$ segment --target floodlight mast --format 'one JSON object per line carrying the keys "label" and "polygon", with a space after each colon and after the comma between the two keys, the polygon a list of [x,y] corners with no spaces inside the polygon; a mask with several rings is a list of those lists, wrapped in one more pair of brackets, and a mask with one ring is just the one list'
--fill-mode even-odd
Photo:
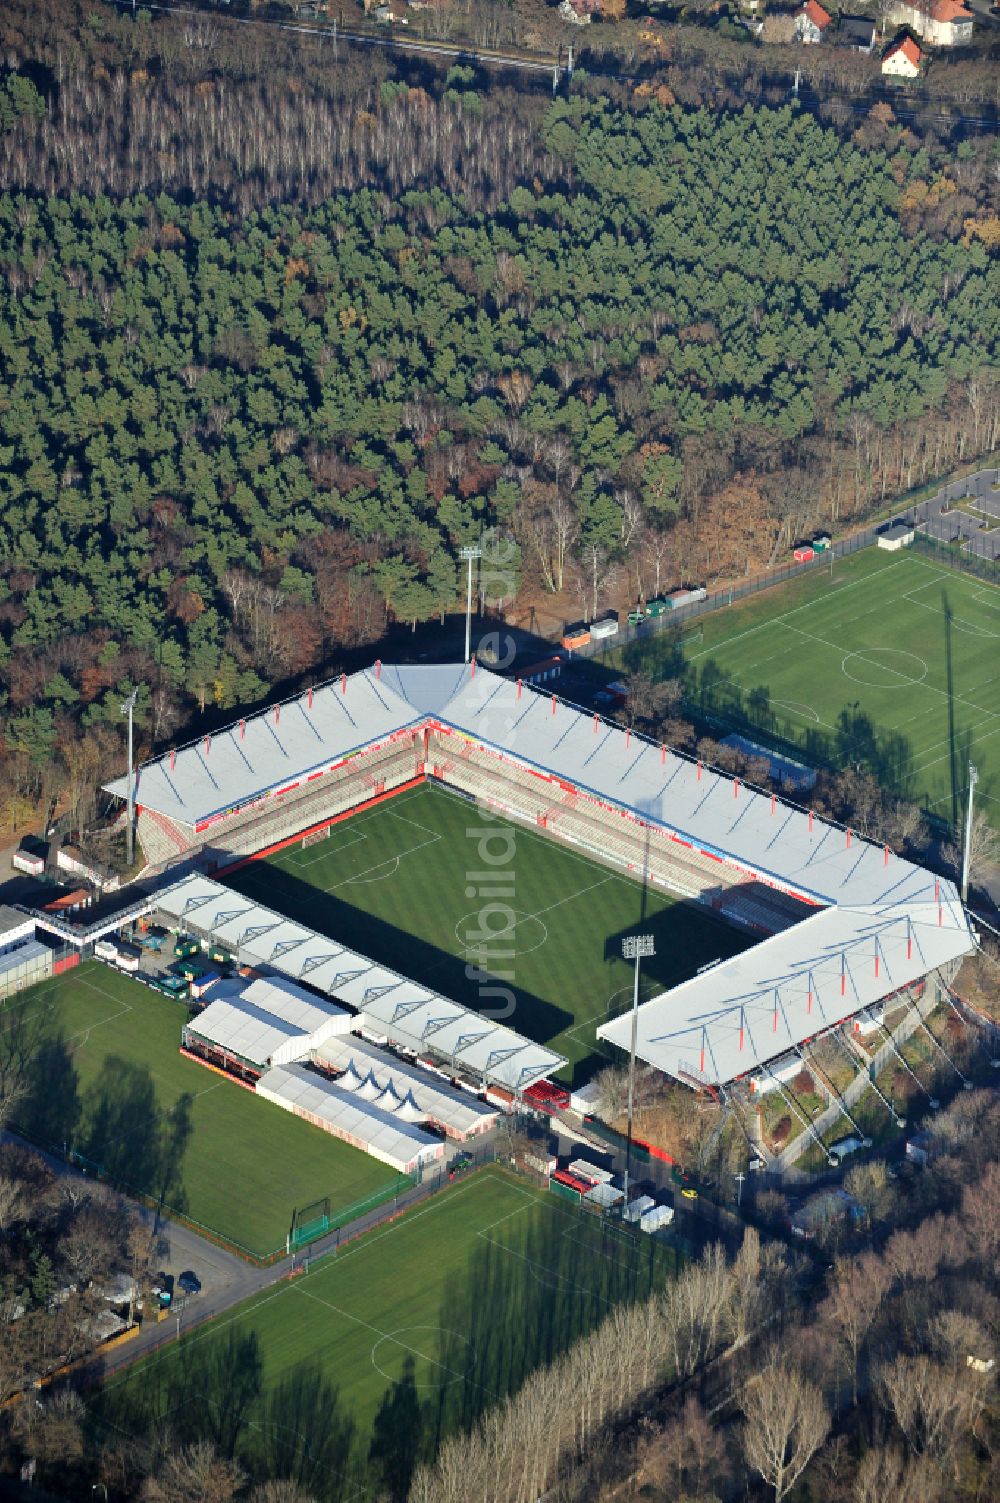
{"label": "floodlight mast", "polygon": [[467,594],[465,648],[464,662],[469,663],[471,655],[471,624],[472,602],[472,563],[482,557],[482,547],[478,544],[463,546],[460,550],[460,558],[467,563]]}
{"label": "floodlight mast", "polygon": [[127,801],[127,825],[126,829],[127,845],[127,864],[130,872],[134,858],[134,788],[133,765],[133,714],[139,691],[138,685],[121,705],[121,714],[128,717],[128,778]]}
{"label": "floodlight mast", "polygon": [[637,1038],[637,1019],[639,996],[640,962],[642,957],[655,955],[654,937],[650,935],[629,935],[622,940],[622,953],[624,958],[635,962],[628,1086],[626,1167],[624,1177],[624,1197],[626,1210],[629,1196],[633,1128],[635,1069]]}
{"label": "floodlight mast", "polygon": [[961,897],[963,904],[967,902],[970,873],[974,794],[975,789],[978,782],[978,769],[970,762],[968,766],[968,795],[963,848],[961,891]]}

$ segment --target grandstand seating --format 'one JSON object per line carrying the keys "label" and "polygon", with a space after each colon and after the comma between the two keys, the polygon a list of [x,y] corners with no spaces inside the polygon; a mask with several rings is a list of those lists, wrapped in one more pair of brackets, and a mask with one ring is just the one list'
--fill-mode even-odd
{"label": "grandstand seating", "polygon": [[408,736],[350,760],[344,767],[275,799],[239,811],[213,825],[208,833],[196,836],[155,811],[143,809],[137,823],[137,834],[150,866],[167,866],[185,854],[199,854],[214,864],[259,851],[406,783],[422,771],[422,741],[418,735]]}
{"label": "grandstand seating", "polygon": [[639,875],[648,870],[651,879],[674,892],[708,904],[727,921],[756,933],[775,933],[800,920],[804,907],[797,899],[749,879],[734,868],[670,838],[664,830],[648,827],[614,809],[605,807],[584,793],[576,793],[465,742],[458,749],[450,738],[432,734],[428,746],[428,772],[446,786],[454,787],[494,810],[544,829],[548,835],[586,850],[593,858]]}

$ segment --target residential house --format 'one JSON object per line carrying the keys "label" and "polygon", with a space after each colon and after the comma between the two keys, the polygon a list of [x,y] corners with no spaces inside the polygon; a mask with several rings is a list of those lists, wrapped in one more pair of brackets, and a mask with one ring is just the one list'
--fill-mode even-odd
{"label": "residential house", "polygon": [[911,36],[904,34],[895,40],[883,56],[881,71],[885,76],[910,80],[917,78],[921,73],[924,60],[924,56],[915,40]]}
{"label": "residential house", "polygon": [[842,15],[839,20],[836,37],[837,45],[850,48],[869,55],[874,50],[876,37],[876,22],[868,17],[853,17]]}
{"label": "residential house", "polygon": [[561,0],[558,10],[561,16],[574,24],[581,25],[590,24],[592,16],[600,10],[599,0]]}
{"label": "residential house", "polygon": [[404,7],[398,3],[378,5],[374,12],[375,20],[381,24],[392,25],[409,25],[409,18]]}
{"label": "residential house", "polygon": [[797,40],[804,44],[819,44],[832,24],[832,17],[817,0],[806,0],[795,21],[795,35]]}
{"label": "residential house", "polygon": [[924,41],[932,45],[945,47],[969,44],[972,39],[974,19],[971,11],[958,0],[900,0],[889,13],[888,20],[894,24],[907,26]]}

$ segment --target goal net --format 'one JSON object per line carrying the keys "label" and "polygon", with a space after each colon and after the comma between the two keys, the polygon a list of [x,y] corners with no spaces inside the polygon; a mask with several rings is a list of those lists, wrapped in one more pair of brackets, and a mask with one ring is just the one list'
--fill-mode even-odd
{"label": "goal net", "polygon": [[329,838],[331,833],[331,827],[330,825],[306,834],[302,837],[301,844],[302,848],[305,849]]}
{"label": "goal net", "polygon": [[330,1228],[330,1197],[324,1197],[294,1211],[288,1239],[288,1250],[292,1251],[303,1246],[321,1236]]}

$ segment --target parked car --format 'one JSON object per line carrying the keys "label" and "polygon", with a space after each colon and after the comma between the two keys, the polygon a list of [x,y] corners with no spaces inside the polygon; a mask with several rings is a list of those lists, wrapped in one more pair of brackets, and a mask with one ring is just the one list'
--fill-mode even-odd
{"label": "parked car", "polygon": [[192,1270],[185,1270],[177,1277],[177,1287],[188,1296],[192,1296],[200,1293],[202,1286],[200,1281]]}

